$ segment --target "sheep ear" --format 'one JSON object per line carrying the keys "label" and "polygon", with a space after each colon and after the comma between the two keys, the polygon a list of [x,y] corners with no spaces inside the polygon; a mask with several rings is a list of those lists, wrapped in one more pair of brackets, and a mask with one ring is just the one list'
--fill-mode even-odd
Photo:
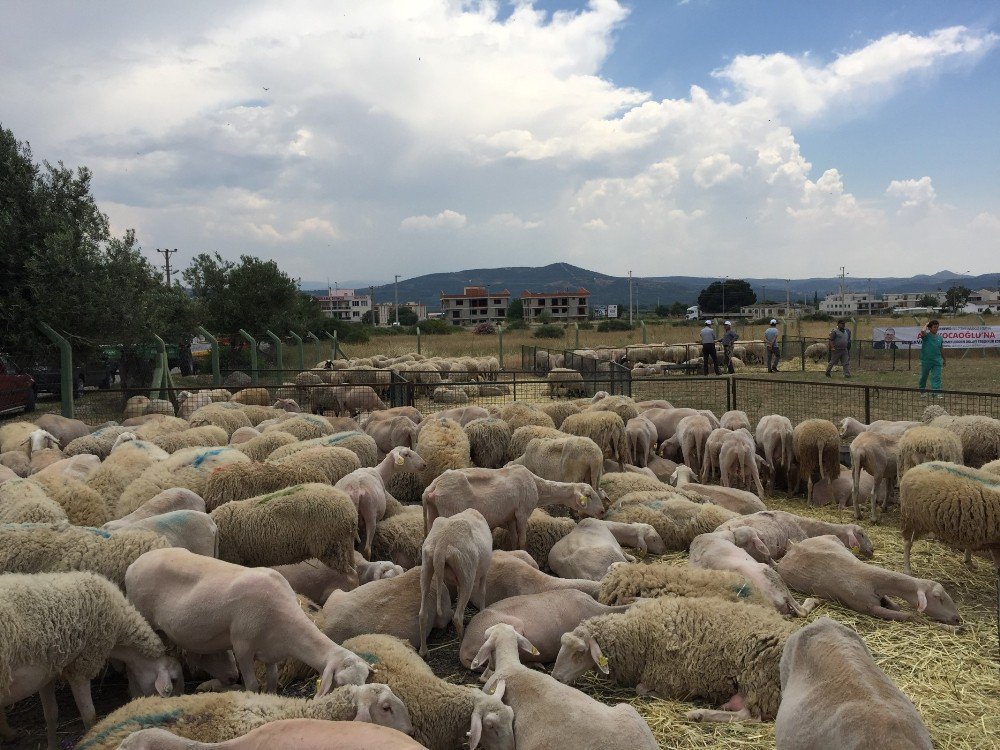
{"label": "sheep ear", "polygon": [[332,662],[327,664],[323,672],[319,686],[316,693],[316,698],[322,697],[329,693],[334,684],[334,665]]}
{"label": "sheep ear", "polygon": [[595,639],[591,635],[588,638],[588,643],[591,657],[598,668],[603,674],[609,675],[608,660],[603,654]]}
{"label": "sheep ear", "polygon": [[361,694],[358,701],[357,712],[354,718],[354,721],[373,723],[370,708],[371,697],[365,694]]}
{"label": "sheep ear", "polygon": [[490,659],[493,652],[493,647],[492,638],[490,637],[484,642],[470,666],[471,670],[476,670]]}
{"label": "sheep ear", "polygon": [[492,694],[497,700],[501,700],[504,694],[506,684],[504,679],[498,679],[496,682],[492,692]]}
{"label": "sheep ear", "polygon": [[173,685],[168,671],[164,669],[160,669],[158,672],[154,682],[154,688],[159,696],[164,697],[169,697],[172,693],[173,689]]}
{"label": "sheep ear", "polygon": [[925,611],[927,606],[927,599],[925,591],[921,588],[917,588],[917,598],[918,602],[917,611],[921,613]]}
{"label": "sheep ear", "polygon": [[848,533],[848,538],[849,546],[853,548],[854,547],[858,547],[860,550],[860,545],[853,531],[849,530]]}
{"label": "sheep ear", "polygon": [[522,650],[533,655],[537,655],[540,653],[535,646],[522,634],[519,631],[516,636],[519,645]]}
{"label": "sheep ear", "polygon": [[643,533],[639,533],[637,536],[637,546],[641,552],[646,553],[647,551],[647,546],[645,538]]}
{"label": "sheep ear", "polygon": [[478,710],[472,712],[470,731],[468,733],[469,750],[474,750],[478,745],[481,738],[482,730],[482,718]]}

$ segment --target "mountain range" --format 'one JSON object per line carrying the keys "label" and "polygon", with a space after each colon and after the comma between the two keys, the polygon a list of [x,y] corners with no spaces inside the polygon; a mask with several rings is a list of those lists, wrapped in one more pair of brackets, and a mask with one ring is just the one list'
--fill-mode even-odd
{"label": "mountain range", "polygon": [[[565,263],[556,263],[540,267],[511,267],[470,269],[445,273],[436,273],[398,280],[398,299],[401,304],[410,301],[424,302],[431,311],[439,307],[439,293],[461,293],[464,286],[487,286],[492,293],[506,288],[514,300],[524,291],[540,292],[570,291],[582,287],[591,292],[590,302],[592,306],[612,304],[626,305],[629,298],[629,277],[611,276]],[[934,274],[870,279],[848,276],[845,280],[845,291],[856,292],[888,293],[945,291],[953,285],[962,285],[974,290],[1000,286],[1000,273],[969,275],[944,270]],[[722,277],[659,276],[655,277],[634,276],[632,280],[633,299],[643,308],[680,302],[694,305],[700,291]],[[757,294],[758,300],[767,299],[784,301],[787,293],[793,301],[812,300],[815,293],[821,297],[840,290],[840,277],[818,277],[805,279],[761,278],[745,278]],[[355,286],[359,294],[367,293],[373,285],[376,302],[395,300],[396,286],[390,282],[379,285],[374,283]],[[316,295],[325,294],[327,286],[325,282],[303,281],[302,288]]]}

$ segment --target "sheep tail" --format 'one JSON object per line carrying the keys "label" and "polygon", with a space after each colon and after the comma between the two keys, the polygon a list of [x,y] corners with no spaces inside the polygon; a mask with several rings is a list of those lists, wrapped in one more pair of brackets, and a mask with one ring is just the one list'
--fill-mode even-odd
{"label": "sheep tail", "polygon": [[432,579],[437,601],[436,605],[438,616],[444,616],[447,614],[442,611],[441,605],[442,599],[442,587],[444,586],[443,573],[447,563],[447,545],[441,544],[435,548],[433,560],[433,570]]}
{"label": "sheep tail", "polygon": [[818,460],[820,476],[821,480],[826,478],[824,470],[824,443],[820,442],[817,445]]}

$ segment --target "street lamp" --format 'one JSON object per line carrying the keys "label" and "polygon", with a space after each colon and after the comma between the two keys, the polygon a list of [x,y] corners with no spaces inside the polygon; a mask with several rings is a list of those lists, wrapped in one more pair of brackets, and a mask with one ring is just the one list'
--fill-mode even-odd
{"label": "street lamp", "polygon": [[726,312],[725,295],[725,288],[726,282],[729,278],[726,275],[722,281],[722,309],[721,311],[724,316]]}
{"label": "street lamp", "polygon": [[399,275],[395,275],[395,292],[394,296],[395,300],[395,325],[398,326],[399,324],[399,314],[398,291],[398,283]]}

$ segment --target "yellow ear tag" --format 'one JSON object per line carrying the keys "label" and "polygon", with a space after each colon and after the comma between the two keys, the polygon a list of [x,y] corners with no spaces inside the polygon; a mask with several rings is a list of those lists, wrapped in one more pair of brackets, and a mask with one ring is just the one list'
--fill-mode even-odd
{"label": "yellow ear tag", "polygon": [[315,682],[315,689],[318,694],[318,692],[321,686],[321,680],[319,677]]}
{"label": "yellow ear tag", "polygon": [[539,655],[539,653],[540,653],[536,647],[532,647],[531,654],[534,655]]}
{"label": "yellow ear tag", "polygon": [[607,658],[603,655],[601,655],[598,659],[598,663],[600,667],[607,667],[609,663]]}
{"label": "yellow ear tag", "polygon": [[404,463],[404,459],[401,455],[397,455],[395,459],[395,464],[398,466],[402,466]]}
{"label": "yellow ear tag", "polygon": [[579,499],[579,503],[582,507],[587,505],[587,497],[583,495],[581,495]]}

